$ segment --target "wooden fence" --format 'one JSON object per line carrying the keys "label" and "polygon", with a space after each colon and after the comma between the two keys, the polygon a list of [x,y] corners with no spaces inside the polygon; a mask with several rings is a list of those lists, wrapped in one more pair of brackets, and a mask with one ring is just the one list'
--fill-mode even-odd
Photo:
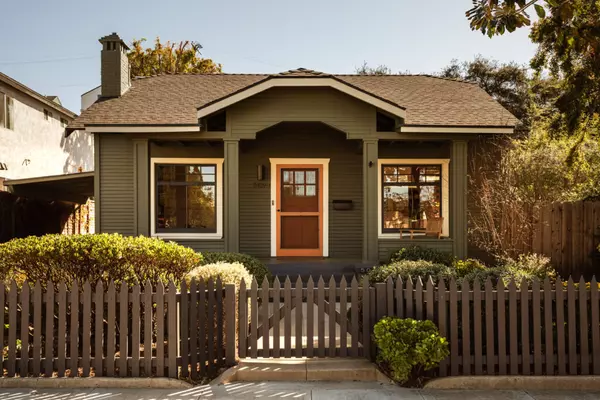
{"label": "wooden fence", "polygon": [[[165,288],[161,283],[154,287],[149,284],[132,286],[97,283],[94,288],[87,282],[81,288],[75,283],[69,290],[64,283],[55,288],[50,282],[43,288],[38,282],[31,288],[26,282],[20,290],[14,282],[7,288],[0,283],[0,304],[4,310],[0,340],[5,350],[0,356],[5,376],[83,377],[96,376],[140,377],[145,376],[192,377],[215,375],[218,367],[235,362],[235,286],[210,282],[192,283],[189,289],[183,283],[180,292],[172,282]],[[229,336],[230,346],[225,346],[224,335]]]}
{"label": "wooden fence", "polygon": [[600,291],[595,278],[590,284],[567,282],[511,282],[505,287],[503,282],[447,282],[390,280],[370,286],[367,280],[336,283],[332,278],[327,285],[322,278],[315,284],[311,279],[305,284],[298,278],[294,283],[288,278],[283,282],[242,284],[237,295],[234,285],[222,285],[220,281],[177,286],[172,283],[166,286],[97,284],[80,286],[25,284],[20,290],[14,282],[7,288],[0,283],[0,305],[4,310],[0,340],[4,347],[0,359],[6,376],[82,377],[95,376],[164,376],[196,379],[215,374],[221,366],[234,365],[237,351],[240,357],[359,357],[376,358],[376,348],[371,336],[374,324],[385,316],[433,320],[450,344],[450,355],[433,373],[440,376],[473,375],[577,375],[600,374]]}
{"label": "wooden fence", "polygon": [[[404,282],[400,279],[370,286],[366,280],[359,286],[355,278],[348,286],[344,278],[338,285],[332,278],[327,288],[321,278],[315,286],[311,278],[305,286],[299,278],[293,287],[288,277],[282,288],[277,279],[272,286],[265,282],[259,287],[255,280],[248,289],[243,285],[240,291],[240,328],[239,353],[241,357],[326,357],[365,356],[374,360],[376,351],[371,335],[374,324],[384,316],[433,320],[450,343],[451,356],[442,362],[436,373],[442,376],[455,375],[499,375],[512,374],[533,375],[600,374],[600,293],[595,279],[587,286],[583,279],[577,286],[570,280],[565,285],[560,280],[553,285],[547,278],[544,282],[511,282],[505,287],[503,281],[493,284],[490,279],[482,285],[478,282],[441,282],[436,286],[433,281]],[[250,309],[249,319],[244,313]]]}
{"label": "wooden fence", "polygon": [[555,267],[563,277],[573,276],[577,280],[581,275],[589,279],[592,275],[600,273],[600,254],[597,250],[600,240],[600,202],[584,201],[576,202],[554,203],[533,209],[525,216],[513,211],[507,212],[503,220],[504,226],[502,230],[504,236],[505,248],[511,249],[513,253],[533,252],[545,255],[550,258]]}

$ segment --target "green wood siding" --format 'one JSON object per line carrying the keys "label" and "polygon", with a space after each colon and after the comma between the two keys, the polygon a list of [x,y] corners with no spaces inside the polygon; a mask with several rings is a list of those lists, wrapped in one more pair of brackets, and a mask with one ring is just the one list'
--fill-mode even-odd
{"label": "green wood siding", "polygon": [[320,121],[346,133],[349,138],[360,138],[375,130],[375,124],[376,112],[374,107],[331,88],[318,88],[272,88],[232,106],[227,111],[230,125],[227,130],[233,137],[246,138],[253,138],[256,133],[280,122],[287,121],[307,122]]}
{"label": "green wood siding", "polygon": [[[346,140],[345,135],[322,124],[299,124],[288,123],[279,125],[259,134],[256,140],[240,142],[240,251],[260,257],[269,257],[271,245],[270,163],[268,158],[330,158],[329,171],[329,256],[337,258],[361,258],[362,248],[362,153],[358,141]],[[353,200],[353,209],[348,211],[332,210],[332,200]],[[267,173],[264,181],[257,181],[257,165],[263,165]]]}
{"label": "green wood siding", "polygon": [[392,253],[402,248],[416,245],[427,248],[432,248],[450,253],[453,253],[453,240],[447,239],[438,240],[434,239],[429,240],[425,239],[412,240],[402,239],[379,239],[379,261],[384,263],[388,261]]}
{"label": "green wood siding", "polygon": [[99,231],[103,233],[119,233],[130,236],[136,234],[134,198],[134,172],[133,145],[131,139],[123,135],[111,134],[98,134],[94,137],[99,141],[100,155],[99,159],[100,163],[99,177],[100,183],[100,222]]}
{"label": "green wood siding", "polygon": [[221,252],[225,251],[224,239],[218,240],[204,240],[182,239],[178,239],[176,240],[171,240],[179,244],[193,249],[198,252]]}

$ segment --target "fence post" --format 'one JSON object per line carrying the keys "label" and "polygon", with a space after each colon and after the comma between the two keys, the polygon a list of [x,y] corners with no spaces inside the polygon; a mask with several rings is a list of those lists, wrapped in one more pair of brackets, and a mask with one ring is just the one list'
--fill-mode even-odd
{"label": "fence post", "polygon": [[236,307],[236,290],[234,284],[225,284],[225,298],[226,332],[226,346],[225,350],[226,360],[226,366],[232,366],[235,364],[236,354],[236,344],[238,339],[236,333],[235,321]]}

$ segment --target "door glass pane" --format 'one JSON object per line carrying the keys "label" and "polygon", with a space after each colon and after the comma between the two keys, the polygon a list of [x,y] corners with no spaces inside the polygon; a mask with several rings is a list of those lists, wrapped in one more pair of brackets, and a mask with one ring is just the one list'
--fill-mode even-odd
{"label": "door glass pane", "polygon": [[293,183],[299,184],[303,184],[304,182],[304,171],[295,171],[295,182]]}
{"label": "door glass pane", "polygon": [[307,171],[306,174],[306,183],[311,184],[315,184],[316,182],[316,171]]}
{"label": "door glass pane", "polygon": [[305,189],[303,185],[296,185],[295,188],[295,195],[298,196],[304,196],[305,194]]}
{"label": "door glass pane", "polygon": [[316,186],[314,185],[306,185],[306,196],[315,196],[316,194]]}
{"label": "door glass pane", "polygon": [[283,182],[286,183],[292,183],[292,174],[288,171],[284,170],[283,173]]}
{"label": "door glass pane", "polygon": [[283,188],[283,192],[284,196],[292,196],[294,192],[293,190],[294,186],[292,185],[284,185]]}

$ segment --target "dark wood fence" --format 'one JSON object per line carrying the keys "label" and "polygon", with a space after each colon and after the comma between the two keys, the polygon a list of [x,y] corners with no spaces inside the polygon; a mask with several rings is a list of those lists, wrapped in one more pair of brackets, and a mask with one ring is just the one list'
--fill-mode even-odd
{"label": "dark wood fence", "polygon": [[234,285],[223,286],[220,281],[175,285],[107,285],[86,283],[82,286],[24,284],[20,290],[14,282],[8,288],[0,283],[0,305],[4,309],[0,339],[4,347],[0,359],[6,376],[64,377],[115,376],[123,377],[162,376],[196,379],[216,374],[220,366],[234,365],[237,351],[240,357],[360,357],[375,358],[376,350],[371,334],[375,323],[385,316],[433,320],[450,344],[450,355],[434,373],[440,376],[473,375],[577,375],[600,374],[600,292],[595,278],[590,284],[557,281],[509,282],[447,282],[390,280],[370,287],[368,280],[337,283],[333,280],[303,283],[299,278],[294,283],[288,278],[283,282],[242,284],[237,295]]}
{"label": "dark wood fence", "polygon": [[[99,282],[93,287],[87,282],[81,288],[76,284],[69,288],[63,283],[54,288],[51,282],[44,287],[37,283],[31,288],[26,282],[20,290],[14,282],[8,288],[0,283],[0,305],[4,310],[0,339],[5,351],[0,355],[5,376],[83,377],[96,376],[142,377],[159,376],[196,378],[215,374],[219,367],[227,364],[232,365],[235,361],[235,287],[229,284],[224,288],[220,281],[192,284],[189,290],[183,283],[180,290],[172,283],[164,287],[161,283],[154,287],[148,284],[129,287],[125,284],[116,286],[112,283],[106,286]],[[229,333],[230,345],[226,346],[224,339],[227,329],[234,333]]]}
{"label": "dark wood fence", "polygon": [[502,230],[505,247],[515,254],[526,252],[532,252],[545,255],[551,259],[552,263],[563,277],[573,276],[577,280],[581,275],[589,279],[593,274],[600,275],[600,254],[597,249],[600,242],[600,202],[584,201],[576,202],[554,203],[532,209],[527,216],[508,211],[503,220],[504,226]]}

